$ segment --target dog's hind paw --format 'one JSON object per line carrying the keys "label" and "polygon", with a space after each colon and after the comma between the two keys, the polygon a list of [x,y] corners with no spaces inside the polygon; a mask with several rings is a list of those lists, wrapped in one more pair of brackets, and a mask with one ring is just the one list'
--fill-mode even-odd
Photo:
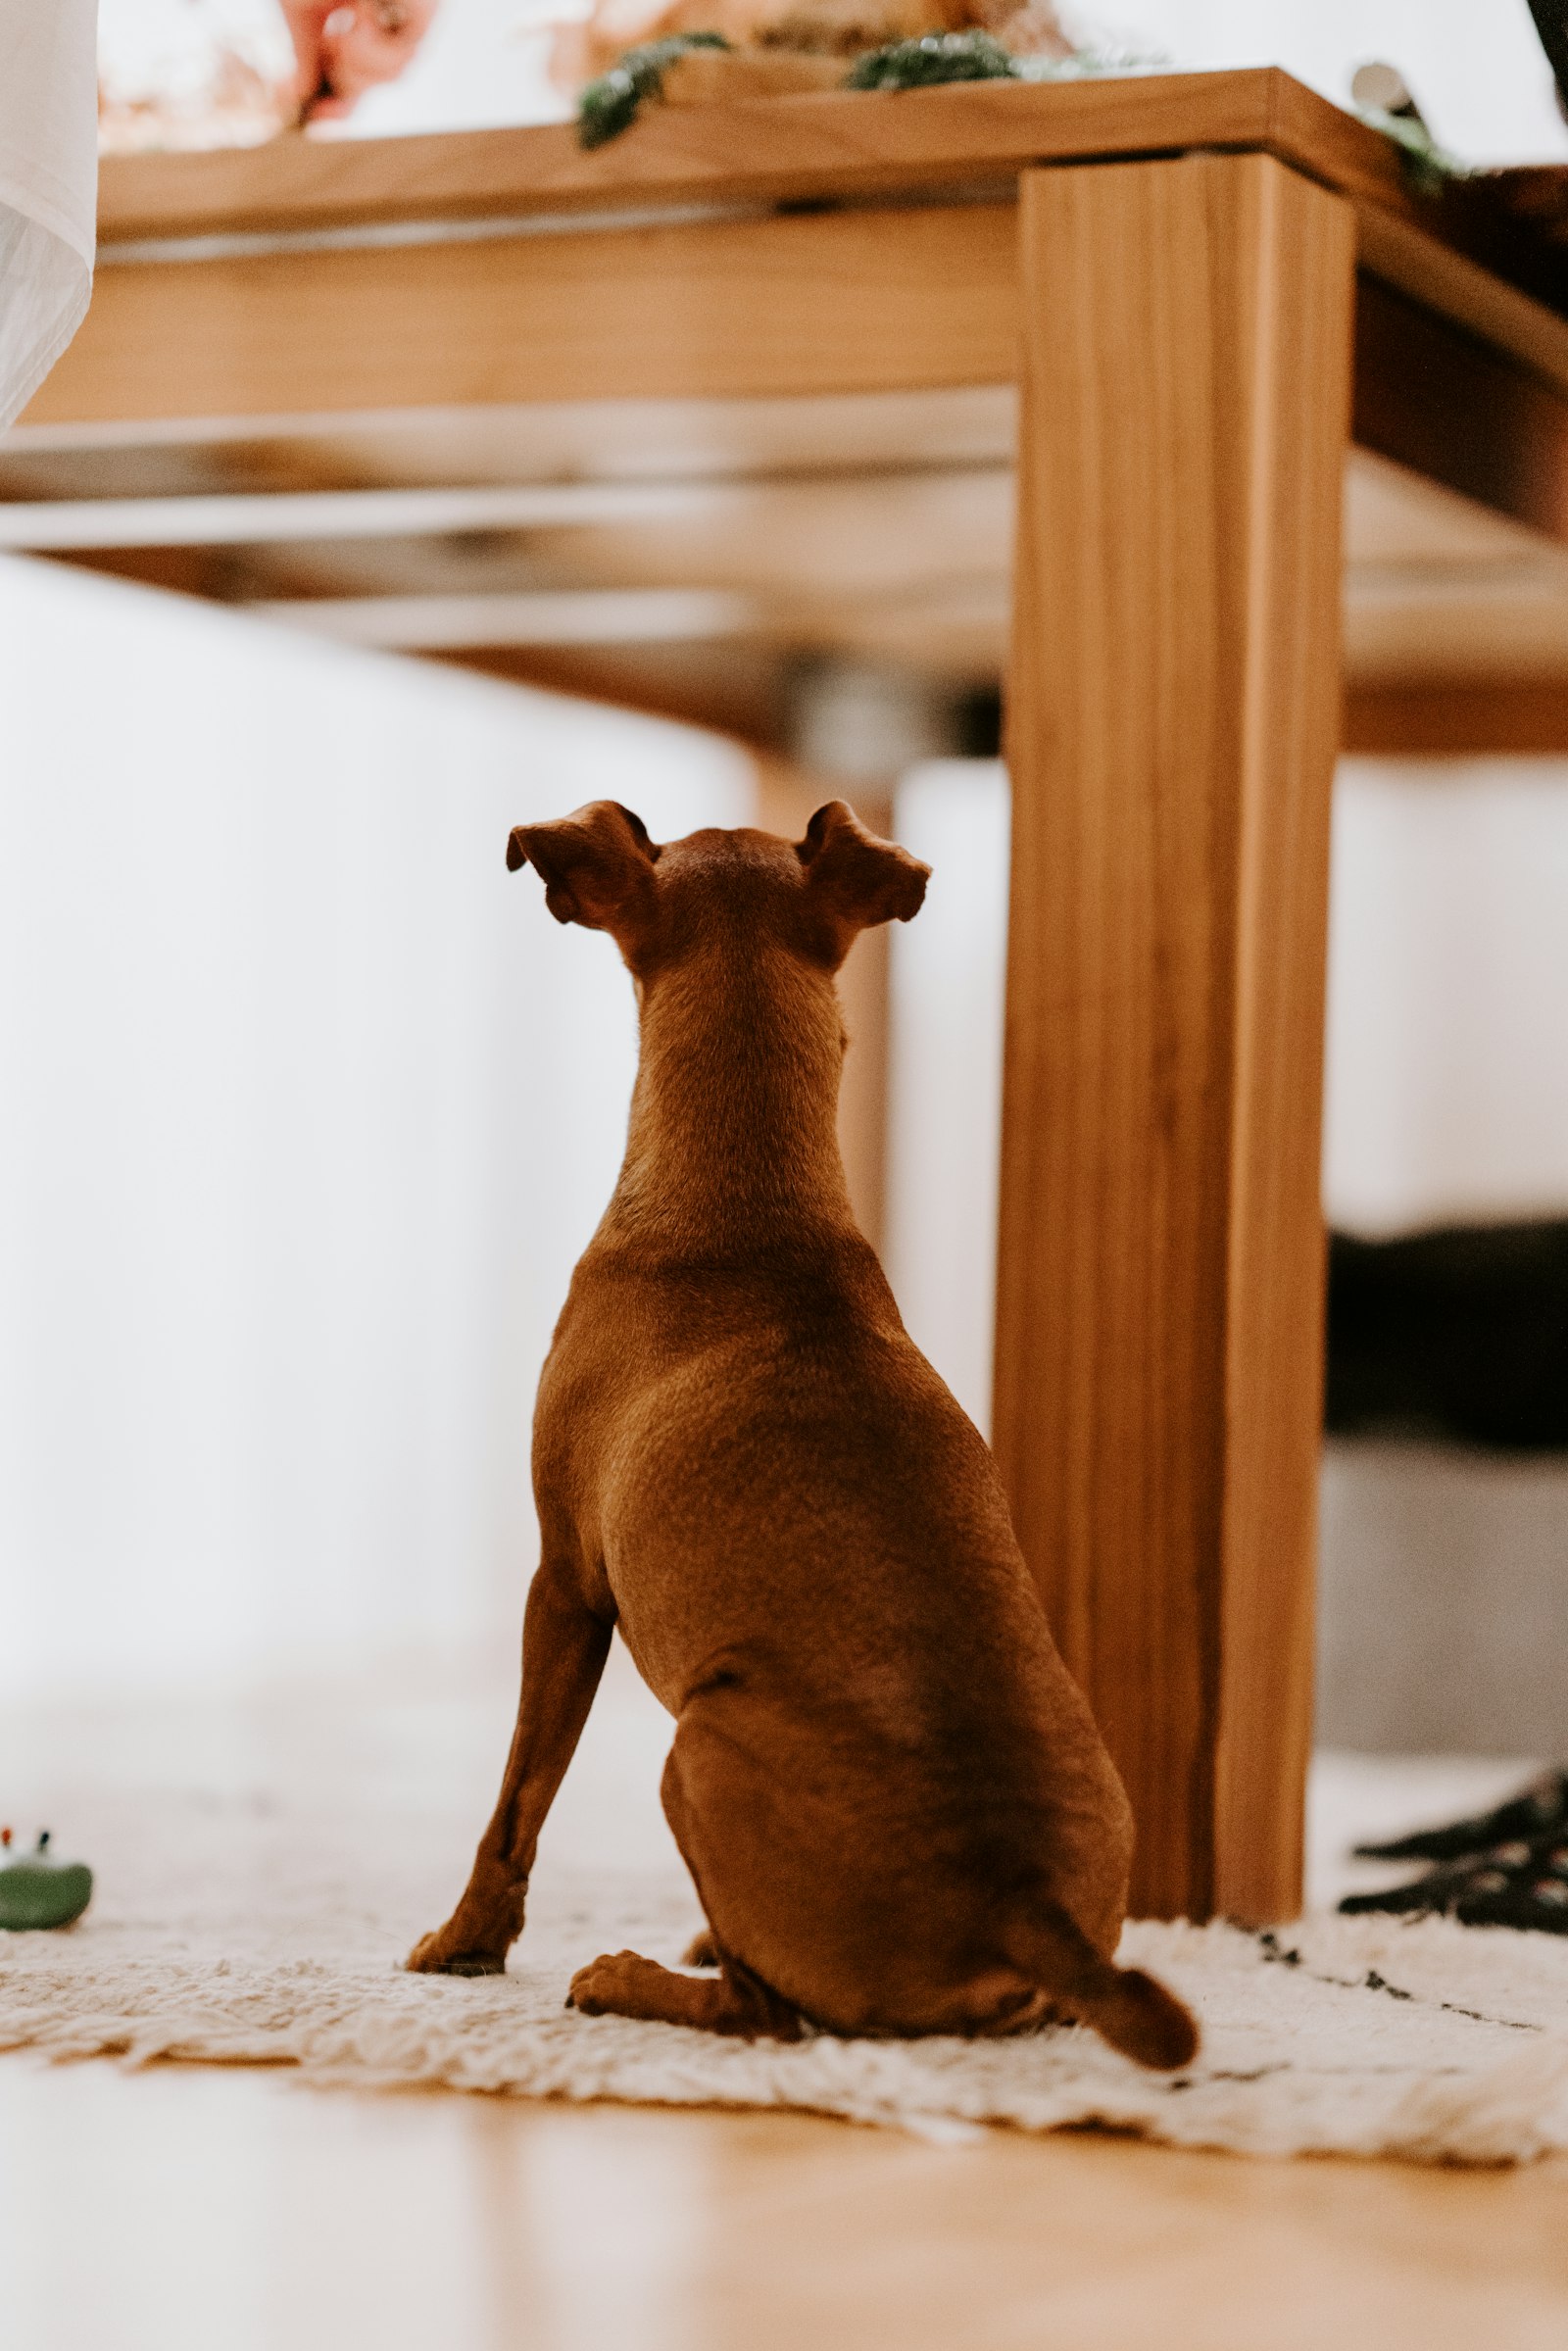
{"label": "dog's hind paw", "polygon": [[797,2012],[751,1979],[734,1979],[731,1975],[697,1977],[676,1973],[630,1950],[602,1956],[574,1975],[565,2004],[591,2016],[611,2014],[755,2038],[766,2036],[786,2040],[799,2038],[803,2028]]}
{"label": "dog's hind paw", "polygon": [[612,1955],[606,1954],[576,1971],[571,1981],[565,2004],[588,2015],[641,2013],[641,2003],[629,2008],[627,2004],[642,1987],[652,1964],[630,1950]]}
{"label": "dog's hind paw", "polygon": [[719,1950],[710,1928],[705,1928],[694,1939],[684,1953],[681,1962],[683,1967],[702,1969],[717,1969],[722,1964]]}

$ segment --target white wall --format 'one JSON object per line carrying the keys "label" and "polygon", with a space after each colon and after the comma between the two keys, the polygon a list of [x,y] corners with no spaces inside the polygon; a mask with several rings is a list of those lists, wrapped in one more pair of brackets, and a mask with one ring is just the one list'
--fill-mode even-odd
{"label": "white wall", "polygon": [[[299,637],[146,591],[10,561],[0,576],[0,1688],[180,1674],[514,1626],[533,1543],[525,1451],[533,1385],[569,1271],[613,1180],[636,1044],[629,986],[608,942],[550,922],[532,877],[504,871],[507,827],[603,793],[629,800],[660,835],[753,815],[750,766],[712,740]],[[1377,1231],[1444,1216],[1568,1210],[1568,768],[1519,762],[1410,769],[1348,760],[1336,791],[1326,1189],[1337,1221]],[[895,934],[888,1267],[912,1330],[982,1427],[988,1421],[1007,830],[1006,782],[996,764],[944,761],[913,772],[899,793],[898,834],[935,868],[926,909]]]}
{"label": "white wall", "polygon": [[1550,73],[1525,0],[1060,0],[1063,17],[1075,26],[1166,58],[1175,66],[1193,69],[1272,63],[1282,65],[1341,105],[1348,105],[1349,78],[1357,65],[1374,59],[1394,63],[1402,72],[1435,134],[1468,164],[1491,164],[1568,157],[1568,130],[1556,111]]}
{"label": "white wall", "polygon": [[1331,1219],[1346,1229],[1375,1234],[1445,1221],[1568,1213],[1568,763],[1512,759],[1414,762],[1345,759],[1335,799],[1323,1185]]}
{"label": "white wall", "polygon": [[925,903],[914,922],[893,927],[885,1264],[906,1326],[983,1433],[990,1431],[1010,796],[1001,763],[945,759],[911,770],[896,794],[896,838],[934,868]]}
{"label": "white wall", "polygon": [[750,764],[710,739],[301,637],[135,588],[11,561],[0,578],[0,1689],[262,1665],[343,1647],[514,1628],[534,1540],[526,1469],[532,1389],[568,1275],[614,1178],[636,1046],[630,986],[608,940],[551,921],[534,877],[504,870],[507,828],[608,794],[637,807],[657,836],[751,819]]}

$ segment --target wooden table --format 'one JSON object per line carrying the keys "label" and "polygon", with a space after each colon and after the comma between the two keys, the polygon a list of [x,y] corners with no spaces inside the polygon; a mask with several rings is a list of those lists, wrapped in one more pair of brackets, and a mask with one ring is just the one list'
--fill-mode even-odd
{"label": "wooden table", "polygon": [[1024,1548],[1129,1786],[1139,1821],[1138,1909],[1262,1921],[1298,1910],[1310,1713],[1323,1255],[1318,1189],[1329,791],[1341,731],[1341,483],[1350,440],[1558,543],[1568,538],[1568,322],[1459,250],[1446,216],[1409,193],[1388,143],[1278,73],[1252,72],[652,110],[623,141],[588,156],[557,128],[116,161],[104,171],[104,263],[88,322],[29,411],[29,425],[253,434],[278,419],[552,402],[809,395],[1016,383],[1021,418],[1006,741],[1014,796],[994,1437]]}

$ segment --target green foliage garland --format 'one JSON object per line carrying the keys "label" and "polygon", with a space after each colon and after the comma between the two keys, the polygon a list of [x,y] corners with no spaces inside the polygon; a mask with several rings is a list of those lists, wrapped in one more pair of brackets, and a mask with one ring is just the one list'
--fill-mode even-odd
{"label": "green foliage garland", "polygon": [[577,120],[579,144],[592,150],[620,134],[634,122],[643,98],[660,96],[664,70],[681,56],[695,49],[730,50],[731,42],[715,31],[681,32],[628,50],[608,72],[586,85],[579,95]]}
{"label": "green foliage garland", "polygon": [[1013,58],[992,35],[979,29],[930,34],[898,42],[863,55],[852,68],[843,86],[853,90],[899,90],[961,81],[1020,78]]}

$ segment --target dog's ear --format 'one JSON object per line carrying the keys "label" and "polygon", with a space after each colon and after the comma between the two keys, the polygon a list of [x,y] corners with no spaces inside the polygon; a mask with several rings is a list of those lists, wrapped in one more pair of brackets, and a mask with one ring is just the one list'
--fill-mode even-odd
{"label": "dog's ear", "polygon": [[513,828],[508,841],[507,865],[512,871],[531,862],[546,883],[546,906],[558,921],[617,932],[651,903],[654,867],[661,853],[640,818],[617,803],[603,801],[586,805],[566,818]]}
{"label": "dog's ear", "polygon": [[835,800],[817,808],[795,852],[805,869],[808,894],[840,934],[844,953],[858,930],[893,920],[907,921],[921,908],[931,868],[902,848],[869,832],[846,802]]}

